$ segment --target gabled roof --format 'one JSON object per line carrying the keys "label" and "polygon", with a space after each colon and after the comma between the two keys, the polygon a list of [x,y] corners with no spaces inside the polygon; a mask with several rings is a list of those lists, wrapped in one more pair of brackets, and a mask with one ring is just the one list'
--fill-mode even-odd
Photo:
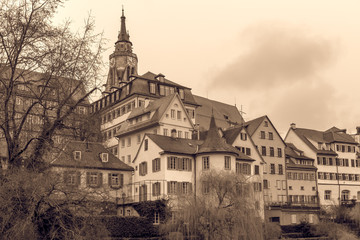
{"label": "gabled roof", "polygon": [[310,160],[314,161],[315,160],[304,155],[299,154],[298,152],[302,153],[304,152],[300,150],[292,143],[286,143],[285,154],[286,156],[291,157],[297,159]]}
{"label": "gabled roof", "polygon": [[318,143],[332,143],[337,142],[353,144],[357,144],[357,142],[349,135],[345,133],[341,130],[339,132],[335,132],[339,130],[338,128],[332,128],[326,131],[321,131],[310,129],[300,128],[296,128],[294,129],[290,129],[293,130],[295,134],[314,151],[320,154],[326,154],[337,155],[335,151],[329,150],[320,150],[315,146],[312,144],[310,140],[314,141]]}
{"label": "gabled roof", "polygon": [[200,105],[196,110],[196,124],[199,124],[201,130],[207,130],[209,125],[212,114],[213,114],[216,121],[217,126],[223,128],[229,128],[230,126],[243,123],[244,121],[238,109],[234,106],[216,101],[199,96],[193,95],[195,101]]}
{"label": "gabled roof", "polygon": [[251,136],[254,134],[257,129],[261,124],[267,117],[266,115],[259,117],[255,119],[248,121],[244,123],[244,126],[246,126],[248,131]]}
{"label": "gabled roof", "polygon": [[232,153],[238,155],[239,151],[234,147],[230,145],[225,142],[225,139],[221,138],[219,134],[218,129],[215,123],[215,119],[212,115],[210,122],[210,126],[205,139],[203,143],[200,147],[198,153],[208,153],[221,152],[225,152]]}
{"label": "gabled roof", "polygon": [[237,127],[226,129],[228,130],[223,131],[223,138],[225,138],[226,142],[229,144],[233,144],[236,139],[237,138],[244,127],[242,126],[235,126]]}
{"label": "gabled roof", "polygon": [[[101,169],[114,170],[133,171],[134,169],[120,160],[116,157],[104,147],[101,143],[87,142],[73,141],[69,141],[66,145],[57,158],[51,162],[52,167],[53,166],[67,167],[82,168]],[[81,151],[81,160],[75,160],[73,156],[75,151]],[[100,155],[102,153],[108,153],[108,162],[102,162]]]}
{"label": "gabled roof", "polygon": [[[138,130],[143,129],[147,127],[154,126],[159,124],[159,122],[173,100],[173,99],[178,98],[180,103],[182,104],[181,100],[177,93],[161,98],[157,99],[149,103],[148,107],[141,107],[133,109],[129,115],[127,120],[135,119],[134,118],[142,115],[148,113],[152,114],[149,119],[146,119],[140,122],[130,125],[127,121],[124,123],[122,125],[117,136],[122,136]],[[191,121],[190,122],[192,125]]]}

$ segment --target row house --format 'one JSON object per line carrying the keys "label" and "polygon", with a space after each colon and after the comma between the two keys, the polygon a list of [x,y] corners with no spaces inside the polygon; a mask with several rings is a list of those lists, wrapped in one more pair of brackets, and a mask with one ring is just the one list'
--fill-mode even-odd
{"label": "row house", "polygon": [[297,128],[295,124],[292,124],[286,136],[285,141],[290,142],[298,149],[302,150],[306,156],[315,159],[314,166],[317,167],[317,178],[318,192],[321,205],[337,205],[343,203],[347,203],[350,201],[360,201],[360,178],[359,173],[360,163],[358,157],[358,143],[343,129],[339,129],[335,127],[329,129],[325,131],[320,131],[311,129]]}
{"label": "row house", "polygon": [[[51,170],[55,172],[59,178],[59,183],[64,183],[64,188],[69,196],[90,201],[97,201],[103,204],[108,203],[115,211],[117,203],[131,195],[131,188],[128,187],[132,180],[132,176],[134,169],[128,165],[120,161],[100,143],[91,142],[69,141],[58,156],[51,162]],[[132,208],[126,207],[126,212],[133,212]],[[123,215],[124,213],[118,211],[118,215]],[[122,211],[123,207],[117,210]]]}
{"label": "row house", "polygon": [[206,183],[201,180],[201,175],[211,170],[227,172],[235,172],[244,176],[244,181],[249,182],[253,185],[254,208],[258,209],[260,215],[263,217],[263,213],[262,172],[255,166],[260,166],[261,159],[256,160],[248,156],[229,144],[222,138],[216,125],[214,117],[211,117],[210,126],[207,136],[204,140],[197,140],[181,138],[175,136],[167,136],[152,134],[145,134],[141,144],[133,162],[135,170],[133,186],[133,200],[136,201],[156,200],[162,198],[167,198],[172,201],[176,201],[178,195],[191,194],[198,196],[202,194],[206,194]]}

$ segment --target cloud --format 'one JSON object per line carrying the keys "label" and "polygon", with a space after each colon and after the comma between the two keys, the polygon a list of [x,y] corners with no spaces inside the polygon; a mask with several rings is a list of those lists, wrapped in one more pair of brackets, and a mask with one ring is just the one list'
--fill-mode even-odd
{"label": "cloud", "polygon": [[[271,108],[267,110],[269,115],[273,120],[274,123],[279,130],[286,133],[291,123],[296,123],[298,127],[309,128],[320,130],[325,130],[339,123],[339,112],[340,106],[339,106],[341,98],[336,93],[336,89],[332,86],[324,81],[317,81],[319,82],[309,84],[302,82],[300,82],[291,87],[289,87],[282,91],[282,94],[273,99],[274,103]],[[266,102],[266,98],[261,100]],[[344,126],[338,126],[341,128]]]}
{"label": "cloud", "polygon": [[235,61],[229,64],[214,77],[209,87],[232,88],[251,90],[267,89],[277,87],[279,84],[284,85],[290,85],[300,81],[307,81],[311,82],[318,72],[326,68],[334,60],[335,52],[334,44],[328,40],[310,34],[302,29],[285,27],[273,24],[263,24],[249,28],[241,34],[241,39],[239,43],[246,51],[238,56]]}

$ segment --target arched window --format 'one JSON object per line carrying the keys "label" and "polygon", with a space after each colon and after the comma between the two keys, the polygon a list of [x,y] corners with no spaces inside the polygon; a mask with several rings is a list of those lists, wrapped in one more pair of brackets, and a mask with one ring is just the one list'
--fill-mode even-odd
{"label": "arched window", "polygon": [[343,190],[341,193],[341,200],[343,201],[347,201],[351,198],[349,198],[350,194],[350,191],[348,190]]}
{"label": "arched window", "polygon": [[131,70],[131,71],[132,76],[135,72],[135,70],[134,66]]}

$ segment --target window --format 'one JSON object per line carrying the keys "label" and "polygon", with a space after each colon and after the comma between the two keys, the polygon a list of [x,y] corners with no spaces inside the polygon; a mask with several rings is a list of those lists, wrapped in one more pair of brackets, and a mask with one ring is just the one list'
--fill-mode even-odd
{"label": "window", "polygon": [[141,176],[145,176],[147,173],[147,162],[143,162],[139,164],[139,175]]}
{"label": "window", "polygon": [[137,136],[137,144],[140,144],[141,140],[141,135],[139,133]]}
{"label": "window", "polygon": [[192,192],[192,184],[189,182],[184,182],[180,183],[181,187],[181,190],[178,191],[181,192],[183,194],[188,194]]}
{"label": "window", "polygon": [[290,172],[288,172],[287,175],[288,180],[291,180],[292,178],[292,173]]}
{"label": "window", "polygon": [[139,189],[139,201],[146,201],[147,199],[147,186],[148,185],[144,184],[140,186]]}
{"label": "window", "polygon": [[108,162],[108,153],[101,153],[100,157],[103,163],[104,162]]}
{"label": "window", "polygon": [[325,190],[324,195],[324,199],[326,200],[330,200],[331,198],[331,191],[329,190]]}
{"label": "window", "polygon": [[171,109],[171,118],[174,119],[175,119],[175,110],[173,109]]}
{"label": "window", "polygon": [[182,131],[178,131],[178,138],[182,138]]}
{"label": "window", "polygon": [[168,194],[176,194],[176,190],[177,182],[173,181],[169,181],[171,182],[168,182]]}
{"label": "window", "polygon": [[128,164],[129,163],[131,163],[131,155],[127,155]]}
{"label": "window", "polygon": [[109,173],[109,178],[108,182],[109,186],[115,188],[119,188],[123,186],[123,174],[115,173]]}
{"label": "window", "polygon": [[282,149],[280,148],[278,148],[278,157],[282,157]]}
{"label": "window", "polygon": [[304,190],[304,186],[301,186],[300,189],[301,190],[303,191]]}
{"label": "window", "polygon": [[73,155],[74,154],[73,156],[75,161],[76,160],[81,160],[81,151],[74,151]]}
{"label": "window", "polygon": [[251,149],[250,148],[246,148],[246,155],[250,156],[251,154]]}
{"label": "window", "polygon": [[177,168],[178,170],[191,171],[192,169],[192,162],[190,158],[177,158],[177,163],[178,167]]}
{"label": "window", "polygon": [[152,195],[155,196],[160,196],[161,186],[160,182],[156,182],[152,184]]}
{"label": "window", "polygon": [[177,164],[177,157],[175,157],[172,156],[167,158],[168,160],[168,169],[173,170],[175,170],[177,167],[176,162]]}
{"label": "window", "polygon": [[268,121],[264,121],[264,127],[268,127]]}
{"label": "window", "polygon": [[151,94],[155,94],[156,92],[155,91],[155,87],[156,87],[155,83],[151,83],[149,84],[150,88],[150,92]]}
{"label": "window", "polygon": [[269,140],[273,140],[273,133],[271,132],[269,132]]}
{"label": "window", "polygon": [[64,183],[68,186],[78,186],[80,183],[80,172],[70,171],[65,171],[64,174]]}
{"label": "window", "polygon": [[237,162],[236,165],[236,173],[238,174],[251,175],[251,166],[250,164]]}
{"label": "window", "polygon": [[275,164],[270,164],[270,172],[271,174],[275,174]]}
{"label": "window", "polygon": [[165,94],[165,89],[163,85],[160,85],[159,87],[160,91],[160,95],[164,96]]}
{"label": "window", "polygon": [[255,170],[255,175],[259,175],[259,165],[255,165],[255,166],[254,170],[255,168],[254,172]]}
{"label": "window", "polygon": [[351,167],[355,167],[355,160],[353,159],[351,159]]}
{"label": "window", "polygon": [[264,179],[266,180],[263,180],[263,185],[264,189],[268,189],[270,184],[269,184],[268,180]]}
{"label": "window", "polygon": [[265,139],[265,131],[261,131],[260,133],[260,137],[261,139]]}
{"label": "window", "polygon": [[189,139],[189,132],[185,132],[185,138],[188,139]]}
{"label": "window", "polygon": [[281,190],[282,185],[281,184],[281,180],[276,180],[276,186],[278,190]]}
{"label": "window", "polygon": [[246,141],[247,139],[247,134],[245,133],[240,133],[240,139]]}
{"label": "window", "polygon": [[262,146],[262,156],[266,156],[266,147],[264,146]]}
{"label": "window", "polygon": [[261,183],[257,182],[255,182],[254,181],[253,186],[255,192],[259,192],[263,190],[262,189]]}
{"label": "window", "polygon": [[278,165],[279,171],[279,175],[283,175],[283,165],[281,164]]}
{"label": "window", "polygon": [[125,146],[125,139],[121,139],[121,147],[124,148]]}
{"label": "window", "polygon": [[192,109],[186,109],[190,118],[193,119],[195,118],[195,111]]}
{"label": "window", "polygon": [[168,136],[168,129],[163,128],[165,129],[163,129],[163,134],[164,136]]}
{"label": "window", "polygon": [[224,156],[224,160],[225,170],[230,170],[231,168],[231,160],[230,156]]}
{"label": "window", "polygon": [[343,190],[341,193],[341,200],[344,201],[348,201],[349,199],[350,191],[348,190]]}
{"label": "window", "polygon": [[148,149],[148,139],[145,139],[144,142],[144,151],[147,151]]}
{"label": "window", "polygon": [[203,162],[202,160],[203,164],[203,170],[207,170],[210,169],[209,157],[207,156],[202,158]]}
{"label": "window", "polygon": [[131,145],[131,140],[130,136],[127,140],[127,146],[130,147]]}
{"label": "window", "polygon": [[181,111],[177,111],[177,120],[181,120],[181,115],[182,117]]}
{"label": "window", "polygon": [[87,172],[87,185],[91,187],[98,187],[102,185],[102,173],[94,172]]}
{"label": "window", "polygon": [[160,224],[160,216],[159,212],[155,211],[154,214],[154,220],[153,224],[156,225]]}
{"label": "window", "polygon": [[161,170],[160,159],[161,158],[154,158],[156,159],[152,160],[152,170],[153,172],[157,172]]}
{"label": "window", "polygon": [[270,147],[270,156],[274,157],[274,148],[272,147]]}
{"label": "window", "polygon": [[210,186],[208,182],[203,181],[202,184],[202,193],[204,194],[208,194],[210,191]]}

